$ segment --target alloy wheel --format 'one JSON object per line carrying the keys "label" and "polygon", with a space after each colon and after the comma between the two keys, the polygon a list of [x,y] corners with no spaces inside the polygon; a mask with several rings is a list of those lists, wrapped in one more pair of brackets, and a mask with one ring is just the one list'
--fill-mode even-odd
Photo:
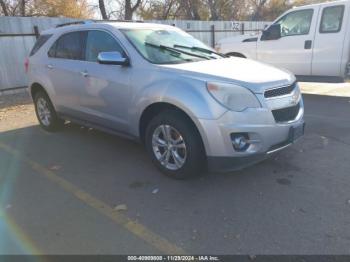
{"label": "alloy wheel", "polygon": [[44,98],[40,97],[37,100],[36,107],[37,105],[37,110],[40,121],[44,126],[49,126],[51,123],[52,116],[49,107],[48,103]]}
{"label": "alloy wheel", "polygon": [[172,126],[163,124],[159,126],[154,130],[152,138],[152,142],[153,152],[159,162],[166,168],[170,170],[177,170],[181,168],[185,164],[187,155],[187,150],[185,141],[179,131]]}

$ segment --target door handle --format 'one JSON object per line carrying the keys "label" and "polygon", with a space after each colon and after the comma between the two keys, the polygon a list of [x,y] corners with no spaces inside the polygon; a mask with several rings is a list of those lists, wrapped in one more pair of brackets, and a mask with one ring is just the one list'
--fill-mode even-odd
{"label": "door handle", "polygon": [[86,71],[81,71],[80,74],[84,77],[88,77],[89,75],[87,71],[85,70]]}
{"label": "door handle", "polygon": [[50,64],[49,64],[45,66],[49,69],[53,69],[53,66]]}
{"label": "door handle", "polygon": [[304,44],[304,49],[311,49],[312,45],[312,41],[310,40],[306,40]]}

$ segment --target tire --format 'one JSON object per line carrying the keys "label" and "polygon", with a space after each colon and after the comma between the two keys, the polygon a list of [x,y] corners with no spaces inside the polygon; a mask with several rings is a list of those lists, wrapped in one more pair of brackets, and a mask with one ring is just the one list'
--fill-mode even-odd
{"label": "tire", "polygon": [[[149,123],[146,129],[145,140],[146,148],[154,164],[161,172],[170,177],[176,179],[185,179],[200,174],[205,168],[206,159],[203,144],[199,133],[193,123],[180,113],[179,113],[174,110],[167,110],[154,117]],[[170,134],[171,139],[167,138],[166,134]]]}
{"label": "tire", "polygon": [[34,102],[36,115],[40,125],[44,130],[51,132],[57,131],[63,126],[64,122],[64,120],[63,120],[58,117],[56,112],[49,97],[48,96],[44,91],[39,91],[35,93],[34,98]]}

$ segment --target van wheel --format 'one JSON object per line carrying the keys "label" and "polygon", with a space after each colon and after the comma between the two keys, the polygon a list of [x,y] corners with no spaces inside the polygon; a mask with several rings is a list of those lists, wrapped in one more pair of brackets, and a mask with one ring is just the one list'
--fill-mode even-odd
{"label": "van wheel", "polygon": [[162,113],[153,118],[147,126],[145,140],[146,148],[154,163],[163,173],[172,178],[179,179],[184,179],[201,173],[205,166],[205,156],[202,144],[201,138],[192,123],[175,111],[171,111],[170,110]]}
{"label": "van wheel", "polygon": [[41,91],[39,91],[35,94],[34,98],[35,110],[40,126],[47,131],[51,132],[56,131],[63,126],[64,120],[58,118],[57,114],[48,96],[45,92]]}

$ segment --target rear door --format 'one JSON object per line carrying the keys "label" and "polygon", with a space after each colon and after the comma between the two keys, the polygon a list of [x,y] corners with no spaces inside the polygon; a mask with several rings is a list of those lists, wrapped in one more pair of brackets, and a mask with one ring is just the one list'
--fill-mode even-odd
{"label": "rear door", "polygon": [[281,38],[274,40],[263,40],[259,39],[257,49],[257,60],[268,63],[280,68],[284,68],[289,70],[296,75],[311,75],[312,51],[312,47],[317,19],[318,7],[306,7],[299,9],[290,11],[277,20],[275,24],[281,24]]}
{"label": "rear door", "polygon": [[80,104],[79,100],[84,83],[84,77],[81,76],[84,69],[84,54],[85,32],[70,32],[64,34],[59,37],[49,50],[48,55],[49,57],[47,61],[46,68],[54,89],[55,95],[55,103],[59,112],[67,114],[71,116],[78,117],[80,116]]}
{"label": "rear door", "polygon": [[319,76],[341,76],[341,68],[342,52],[344,47],[344,43],[346,26],[344,21],[347,21],[348,12],[345,12],[345,4],[337,4],[337,1],[326,5],[322,5],[320,8],[319,23],[316,32],[313,50],[312,75]]}

